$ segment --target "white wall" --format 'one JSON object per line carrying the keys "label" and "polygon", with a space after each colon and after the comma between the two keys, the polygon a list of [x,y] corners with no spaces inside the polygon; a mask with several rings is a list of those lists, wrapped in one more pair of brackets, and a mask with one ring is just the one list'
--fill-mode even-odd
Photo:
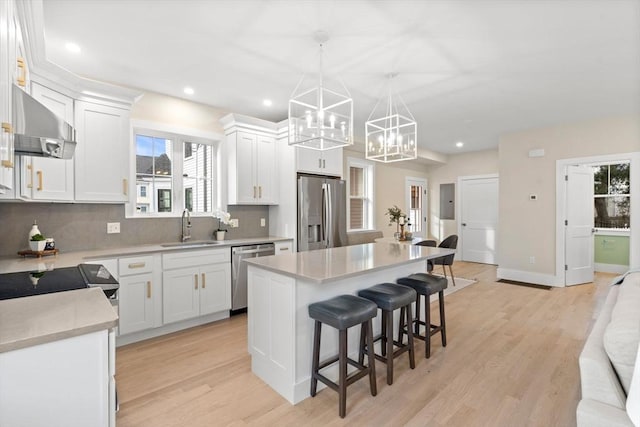
{"label": "white wall", "polygon": [[439,241],[452,234],[457,234],[459,207],[456,205],[454,220],[440,220],[440,184],[455,183],[456,187],[455,191],[458,192],[457,183],[457,177],[490,174],[498,173],[498,150],[488,150],[483,151],[457,154],[448,156],[447,163],[439,166],[430,166],[428,174],[428,209],[429,215],[428,220],[430,237]]}
{"label": "white wall", "polygon": [[[556,250],[556,160],[640,151],[640,118],[631,116],[610,118],[574,123],[504,135],[500,138],[499,149],[500,196],[498,243],[500,249],[498,261],[501,269],[530,273],[532,277],[555,276]],[[528,154],[531,149],[545,149],[544,157],[529,158]],[[538,194],[538,199],[534,202],[528,200],[529,194]],[[537,262],[530,265],[529,260],[532,255]]]}

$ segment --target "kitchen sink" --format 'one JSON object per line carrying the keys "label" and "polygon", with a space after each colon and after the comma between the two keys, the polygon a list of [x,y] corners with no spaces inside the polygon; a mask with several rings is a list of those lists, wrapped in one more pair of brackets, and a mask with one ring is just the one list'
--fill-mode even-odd
{"label": "kitchen sink", "polygon": [[169,248],[191,248],[204,247],[218,245],[225,243],[222,241],[216,241],[212,240],[210,241],[201,241],[185,242],[181,242],[161,244],[162,247]]}

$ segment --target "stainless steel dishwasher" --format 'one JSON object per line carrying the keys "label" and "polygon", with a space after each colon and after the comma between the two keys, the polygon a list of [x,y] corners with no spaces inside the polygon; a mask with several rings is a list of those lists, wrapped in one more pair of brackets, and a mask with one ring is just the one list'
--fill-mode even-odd
{"label": "stainless steel dishwasher", "polygon": [[243,311],[247,306],[247,264],[242,262],[245,259],[250,258],[267,256],[275,254],[275,246],[272,242],[264,244],[239,246],[232,246],[232,313]]}

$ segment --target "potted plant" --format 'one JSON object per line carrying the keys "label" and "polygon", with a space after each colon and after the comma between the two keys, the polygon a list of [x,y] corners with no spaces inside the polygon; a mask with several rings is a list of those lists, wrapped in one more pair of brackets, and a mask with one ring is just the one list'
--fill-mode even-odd
{"label": "potted plant", "polygon": [[401,209],[396,205],[392,206],[394,207],[389,208],[385,214],[389,216],[390,220],[389,226],[393,225],[393,223],[396,223],[397,231],[394,235],[395,238],[399,240],[406,240],[407,236],[407,232],[405,230],[405,226],[409,227],[411,225],[407,217],[407,214],[403,213]]}
{"label": "potted plant", "polygon": [[46,238],[41,234],[34,234],[30,239],[30,249],[35,252],[40,252],[44,250],[46,245]]}
{"label": "potted plant", "polygon": [[229,213],[221,210],[217,210],[214,214],[214,217],[218,219],[218,227],[216,231],[215,229],[215,234],[216,240],[224,240],[227,229],[223,226],[229,226],[231,217]]}

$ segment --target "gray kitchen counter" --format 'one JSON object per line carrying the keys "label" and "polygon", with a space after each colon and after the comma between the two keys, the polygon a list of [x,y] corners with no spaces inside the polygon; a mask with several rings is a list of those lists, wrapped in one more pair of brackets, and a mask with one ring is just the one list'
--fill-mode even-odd
{"label": "gray kitchen counter", "polygon": [[11,351],[107,329],[115,327],[119,318],[100,288],[88,288],[5,300],[0,301],[0,353]]}
{"label": "gray kitchen counter", "polygon": [[195,241],[182,244],[178,242],[168,242],[160,244],[151,244],[126,247],[70,252],[65,253],[62,249],[58,255],[46,256],[39,258],[14,256],[0,257],[0,273],[7,273],[23,271],[42,271],[73,266],[82,263],[89,263],[93,260],[150,254],[165,252],[204,249],[212,249],[243,245],[288,241],[293,239],[274,236],[247,238],[219,241]]}

